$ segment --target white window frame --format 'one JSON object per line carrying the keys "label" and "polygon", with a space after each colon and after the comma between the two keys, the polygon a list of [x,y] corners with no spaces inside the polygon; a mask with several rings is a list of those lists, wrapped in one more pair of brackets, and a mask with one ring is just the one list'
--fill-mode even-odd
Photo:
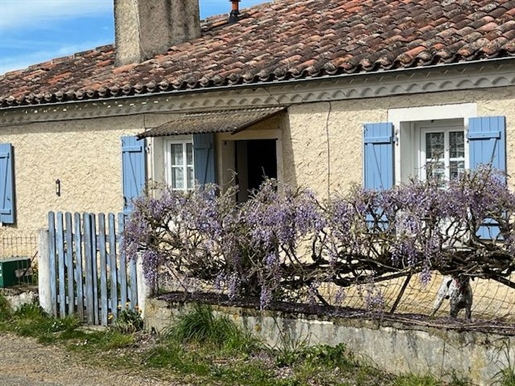
{"label": "white window frame", "polygon": [[450,122],[447,120],[434,120],[434,122],[418,122],[413,125],[416,132],[420,139],[419,145],[415,148],[419,155],[417,167],[419,171],[418,178],[423,181],[427,179],[427,169],[426,167],[428,160],[426,153],[426,134],[433,133],[444,133],[444,155],[441,159],[443,160],[445,173],[444,177],[444,181],[450,181],[450,165],[451,159],[449,153],[450,146],[449,139],[450,132],[463,132],[464,136],[464,157],[458,157],[458,161],[463,160],[465,165],[468,165],[468,149],[467,142],[465,138],[465,129],[462,123],[462,120],[453,120]]}
{"label": "white window frame", "polygon": [[[192,168],[193,176],[195,176],[194,165],[194,161],[193,138],[190,136],[177,136],[163,141],[164,145],[164,151],[163,149],[164,158],[165,180],[168,186],[173,190],[182,191],[186,191],[194,189],[195,179],[193,178],[193,186],[188,187],[187,180],[187,168],[190,167]],[[183,179],[183,187],[179,188],[173,185],[172,174],[172,162],[171,145],[182,145],[183,157],[183,165],[180,166],[184,168]],[[186,148],[187,144],[191,144],[192,148],[192,164],[186,164],[187,158]]]}
{"label": "white window frame", "polygon": [[[461,104],[452,104],[437,106],[430,106],[407,108],[398,108],[388,110],[388,122],[393,123],[396,139],[396,144],[394,152],[395,178],[395,184],[407,183],[412,178],[421,178],[421,173],[425,176],[425,171],[421,172],[420,165],[422,165],[420,152],[413,151],[415,146],[421,149],[421,133],[417,127],[422,122],[436,123],[436,125],[445,124],[447,120],[453,120],[452,124],[455,128],[455,122],[460,121],[460,126],[463,125],[464,134],[466,139],[469,118],[477,116],[477,103],[465,103]],[[469,169],[468,142],[469,141],[465,140],[465,169]]]}

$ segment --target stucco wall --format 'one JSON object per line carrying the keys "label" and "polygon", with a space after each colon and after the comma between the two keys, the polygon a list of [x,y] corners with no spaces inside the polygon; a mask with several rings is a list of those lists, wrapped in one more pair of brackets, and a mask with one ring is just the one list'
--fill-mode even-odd
{"label": "stucco wall", "polygon": [[[375,122],[386,122],[388,118],[388,110],[399,108],[447,105],[462,103],[476,103],[478,116],[488,116],[501,115],[506,116],[507,134],[508,173],[512,175],[515,168],[515,157],[511,156],[515,149],[515,87],[440,93],[430,93],[422,95],[411,95],[362,100],[353,100],[296,105],[289,107],[289,118],[290,126],[284,136],[284,157],[285,181],[293,185],[312,188],[320,197],[327,197],[329,191],[345,191],[352,183],[362,183],[363,146],[362,141],[362,129],[364,123]],[[513,180],[510,185],[515,186]]]}
{"label": "stucco wall", "polygon": [[[5,226],[2,231],[25,230],[35,230],[46,225],[46,215],[49,210],[107,212],[120,210],[122,206],[121,160],[120,139],[121,135],[132,135],[167,121],[167,114],[122,116],[117,118],[98,118],[0,127],[0,142],[10,142],[14,145],[17,222],[15,226]],[[311,188],[321,197],[327,197],[329,192],[346,190],[353,183],[362,183],[362,123],[387,121],[389,109],[462,103],[477,103],[478,115],[503,115],[507,117],[508,172],[512,174],[515,169],[515,157],[510,156],[515,149],[515,87],[506,88],[400,96],[361,100],[352,100],[294,105],[288,108],[288,115],[272,122],[274,128],[282,127],[282,169],[281,174],[287,184]],[[55,179],[61,180],[61,197],[55,194]],[[151,158],[149,168],[153,167]]]}
{"label": "stucco wall", "polygon": [[[41,123],[12,127],[4,127],[0,129],[0,142],[12,143],[14,150],[14,170],[16,193],[16,226],[6,225],[1,231],[25,231],[36,230],[46,225],[48,211],[95,212],[117,212],[122,209],[121,152],[120,136],[134,134],[142,130],[142,118],[120,117],[74,121]],[[56,195],[56,179],[61,181],[61,196]]]}

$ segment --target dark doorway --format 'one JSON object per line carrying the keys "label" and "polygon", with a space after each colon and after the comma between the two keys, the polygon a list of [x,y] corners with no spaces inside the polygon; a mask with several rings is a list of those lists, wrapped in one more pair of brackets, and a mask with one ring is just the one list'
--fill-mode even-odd
{"label": "dark doorway", "polygon": [[258,188],[266,177],[271,178],[277,178],[276,139],[267,139],[265,140],[248,140],[236,142],[236,167],[240,192],[238,196],[238,201],[245,201],[248,197],[248,192]]}

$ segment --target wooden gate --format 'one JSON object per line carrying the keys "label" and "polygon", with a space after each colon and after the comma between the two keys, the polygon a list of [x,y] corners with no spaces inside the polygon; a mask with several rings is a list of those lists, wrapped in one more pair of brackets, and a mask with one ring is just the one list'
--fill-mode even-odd
{"label": "wooden gate", "polygon": [[124,223],[124,214],[89,214],[50,212],[48,216],[49,232],[49,251],[51,307],[54,316],[78,315],[79,319],[90,324],[107,325],[112,316],[115,320],[122,309],[136,309],[138,301],[137,296],[137,285],[136,264],[134,260],[127,261],[120,244]]}

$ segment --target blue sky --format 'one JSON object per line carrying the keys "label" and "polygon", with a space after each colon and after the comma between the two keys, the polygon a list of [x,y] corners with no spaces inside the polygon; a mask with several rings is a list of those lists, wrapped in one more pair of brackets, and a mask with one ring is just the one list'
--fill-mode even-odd
{"label": "blue sky", "polygon": [[[71,54],[114,42],[114,29],[113,0],[0,0],[0,74]],[[231,4],[229,0],[200,0],[201,19],[213,15],[231,12]],[[240,9],[248,8],[253,5],[262,3],[268,0],[241,0]]]}

